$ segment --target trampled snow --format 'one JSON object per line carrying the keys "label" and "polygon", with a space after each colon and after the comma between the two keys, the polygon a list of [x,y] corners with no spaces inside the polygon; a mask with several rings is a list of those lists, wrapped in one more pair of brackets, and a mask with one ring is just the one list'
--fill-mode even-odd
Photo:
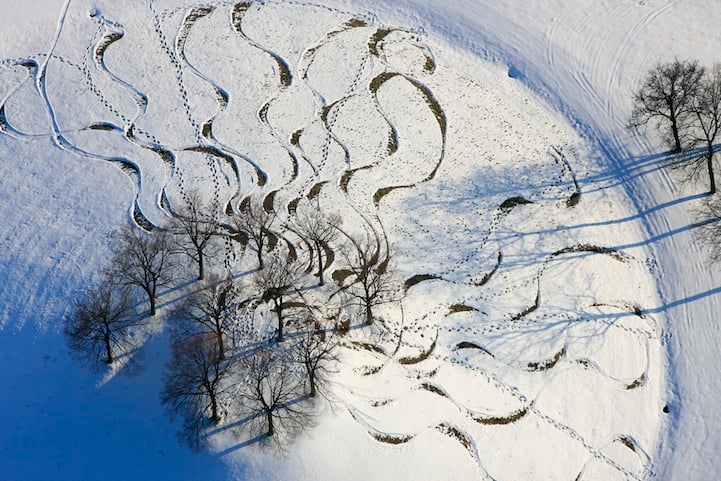
{"label": "trampled snow", "polygon": [[[675,57],[714,62],[721,14],[710,0],[689,5],[676,1],[525,2],[326,0],[314,3],[279,1],[256,3],[150,0],[133,6],[102,0],[6,2],[0,39],[2,119],[0,177],[3,258],[0,291],[0,387],[2,479],[549,479],[708,479],[720,471],[721,430],[715,312],[718,276],[694,241],[694,209],[703,202],[704,185],[680,187],[660,164],[665,155],[653,136],[632,135],[624,128],[632,92],[650,65]],[[345,338],[337,371],[324,389],[329,400],[316,424],[280,457],[246,438],[230,419],[209,437],[211,449],[196,456],[179,445],[159,403],[160,379],[169,348],[160,322],[143,349],[146,370],[132,377],[93,375],[70,361],[61,332],[62,319],[110,255],[114,229],[131,221],[159,223],[167,216],[165,201],[178,201],[196,187],[221,205],[252,194],[266,196],[282,218],[291,215],[288,205],[308,196],[340,212],[349,230],[371,229],[394,246],[399,279],[406,282],[406,298],[379,311],[384,328],[355,329]],[[173,289],[161,295],[161,310],[170,311],[179,294]],[[171,167],[158,152],[174,153]]]}

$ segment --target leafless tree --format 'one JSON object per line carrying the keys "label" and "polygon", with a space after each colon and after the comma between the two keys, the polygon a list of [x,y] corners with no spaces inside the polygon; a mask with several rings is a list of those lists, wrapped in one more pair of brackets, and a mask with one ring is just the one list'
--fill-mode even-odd
{"label": "leafless tree", "polygon": [[168,285],[174,281],[175,261],[172,254],[170,235],[167,230],[155,229],[149,233],[129,226],[120,230],[118,234],[119,241],[110,265],[106,270],[106,275],[123,285],[140,288],[146,293],[150,304],[150,316],[156,315],[156,300],[158,288]]}
{"label": "leafless tree", "polygon": [[253,278],[253,282],[260,292],[260,297],[263,302],[272,302],[277,318],[277,342],[283,342],[284,338],[284,302],[296,295],[301,275],[297,266],[284,257],[274,256],[271,261],[261,270],[256,272]]}
{"label": "leafless tree", "polygon": [[[330,214],[326,214],[319,208],[315,208],[311,206],[304,206],[304,208],[297,208],[294,226],[294,230],[310,244],[314,249],[317,257],[318,267],[317,275],[319,278],[319,285],[324,285],[324,269],[323,256],[325,251],[330,249],[330,245],[338,236],[338,227],[343,223],[341,218],[337,213]],[[327,254],[326,261],[328,261]]]}
{"label": "leafless tree", "polygon": [[628,127],[636,129],[645,126],[653,120],[657,129],[662,135],[667,143],[677,152],[681,152],[685,146],[690,126],[691,116],[691,101],[699,92],[704,69],[697,61],[681,61],[677,59],[668,63],[660,63],[654,66],[647,74],[642,85],[633,97],[633,108]]}
{"label": "leafless tree", "polygon": [[344,268],[336,272],[336,280],[341,290],[357,300],[363,308],[366,324],[370,325],[373,321],[373,308],[384,303],[392,302],[399,297],[399,290],[390,267],[391,253],[387,251],[383,252],[379,241],[367,233],[363,240],[356,240],[351,236],[344,233],[351,243],[343,252]]}
{"label": "leafless tree", "polygon": [[709,261],[714,264],[721,262],[721,198],[718,196],[711,196],[704,201],[701,207],[696,210],[695,215],[698,222],[698,227],[693,230],[697,241],[702,244],[708,249]]}
{"label": "leafless tree", "polygon": [[240,361],[240,367],[243,378],[237,395],[241,408],[248,412],[249,426],[252,435],[266,435],[272,437],[280,434],[285,438],[292,437],[306,427],[311,419],[308,409],[302,402],[302,382],[293,368],[293,363],[282,357],[282,350],[267,349],[244,356]]}
{"label": "leafless tree", "polygon": [[213,241],[218,231],[218,222],[217,217],[206,204],[202,202],[198,193],[191,193],[189,205],[177,212],[168,227],[173,234],[173,243],[176,249],[198,265],[198,279],[202,280],[205,276],[205,266],[207,258],[212,255],[214,246]]}
{"label": "leafless tree", "polygon": [[259,270],[264,268],[264,260],[263,253],[264,249],[271,250],[275,236],[271,229],[276,217],[274,211],[265,209],[263,205],[255,199],[247,198],[240,206],[239,213],[233,215],[231,219],[233,224],[233,238],[240,240],[243,245],[256,253]]}
{"label": "leafless tree", "polygon": [[699,155],[691,154],[690,165],[692,176],[704,166],[708,174],[711,194],[716,193],[716,185],[714,171],[714,144],[721,130],[721,64],[717,64],[711,71],[704,75],[701,82],[701,87],[691,103],[691,110],[694,121],[694,134],[693,141],[694,145],[700,145],[704,148]]}
{"label": "leafless tree", "polygon": [[337,360],[336,351],[338,344],[337,339],[329,333],[324,332],[320,329],[309,329],[295,338],[292,350],[294,360],[303,367],[309,386],[309,396],[314,398],[317,394],[317,386],[330,371],[330,364]]}
{"label": "leafless tree", "polygon": [[168,370],[164,376],[164,388],[161,394],[161,399],[171,419],[182,418],[183,426],[179,436],[196,452],[204,446],[203,433],[209,421],[217,425],[221,419],[221,406],[229,387],[228,379],[232,372],[232,365],[220,357],[219,348],[214,335],[209,332],[176,339],[172,346],[172,355],[167,365]]}
{"label": "leafless tree", "polygon": [[128,354],[134,347],[130,337],[130,332],[137,324],[132,312],[128,292],[124,289],[119,289],[106,280],[98,286],[88,290],[84,299],[76,301],[71,315],[65,321],[64,330],[70,351],[85,364],[94,369],[100,369],[103,364],[110,365],[116,360],[118,355]]}
{"label": "leafless tree", "polygon": [[235,322],[239,291],[231,280],[217,281],[211,280],[208,284],[193,292],[181,306],[177,312],[186,334],[196,334],[204,332],[212,333],[216,340],[218,347],[218,355],[220,359],[225,359],[225,339],[231,331]]}

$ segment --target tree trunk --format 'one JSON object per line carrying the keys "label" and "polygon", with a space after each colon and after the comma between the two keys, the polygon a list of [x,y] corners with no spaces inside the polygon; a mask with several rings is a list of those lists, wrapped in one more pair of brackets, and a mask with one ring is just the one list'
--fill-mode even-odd
{"label": "tree trunk", "polygon": [[[365,295],[364,299],[366,315],[366,324],[370,326],[373,322],[372,307],[372,298],[368,283],[368,278],[364,279],[363,286]],[[366,276],[371,275],[368,273],[366,273]]]}
{"label": "tree trunk", "polygon": [[154,316],[156,313],[156,306],[155,289],[153,289],[148,291],[148,295],[150,304],[150,316]]}
{"label": "tree trunk", "polygon": [[224,343],[223,339],[222,332],[217,332],[218,349],[219,349],[218,357],[221,361],[225,358],[224,353]]}
{"label": "tree trunk", "polygon": [[317,391],[316,385],[315,378],[312,372],[309,372],[310,391],[309,394],[310,397],[316,397]]}
{"label": "tree trunk", "polygon": [[203,280],[204,278],[204,256],[201,250],[198,253],[198,257],[199,273],[198,280]]}
{"label": "tree trunk", "polygon": [[277,320],[277,342],[283,342],[284,338],[283,337],[283,328],[282,305],[282,298],[278,299],[274,299],[274,304],[276,308]]}
{"label": "tree trunk", "polygon": [[674,152],[678,153],[682,151],[677,119],[674,110],[673,105],[669,103],[668,105],[670,114],[669,118],[671,126],[672,133],[674,141]]}
{"label": "tree trunk", "polygon": [[370,302],[366,302],[365,308],[366,314],[366,324],[370,326],[373,322],[372,306],[371,306]]}
{"label": "tree trunk", "polygon": [[216,423],[216,426],[220,421],[218,413],[217,402],[215,394],[211,392],[210,394],[211,404],[211,416],[212,420]]}
{"label": "tree trunk", "polygon": [[711,195],[715,194],[716,190],[716,185],[714,172],[713,161],[714,152],[712,144],[709,144],[707,150],[706,159],[707,157],[707,166],[709,178],[710,188],[710,193]]}
{"label": "tree trunk", "polygon": [[258,245],[257,253],[258,267],[261,271],[264,267],[262,251],[262,244]]}
{"label": "tree trunk", "polygon": [[677,123],[675,118],[672,118],[671,123],[671,127],[674,140],[674,152],[677,153],[681,152],[682,148],[678,129]]}
{"label": "tree trunk", "polygon": [[268,436],[272,436],[274,435],[274,431],[273,416],[272,410],[266,410],[266,416],[268,428],[267,432]]}
{"label": "tree trunk", "polygon": [[316,249],[318,253],[318,269],[319,285],[322,286],[324,285],[323,268],[322,245],[316,241],[315,246],[316,244]]}
{"label": "tree trunk", "polygon": [[104,335],[104,339],[106,351],[106,361],[108,365],[109,365],[113,363],[113,359],[110,338],[110,333],[106,331]]}

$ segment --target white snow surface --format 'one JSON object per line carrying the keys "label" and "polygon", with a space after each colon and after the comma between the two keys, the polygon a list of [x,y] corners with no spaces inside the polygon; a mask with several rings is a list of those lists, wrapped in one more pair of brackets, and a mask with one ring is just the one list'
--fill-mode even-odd
{"label": "white snow surface", "polygon": [[[632,0],[531,1],[471,0],[342,0],[249,2],[240,36],[230,20],[234,2],[70,0],[4,0],[0,38],[0,92],[6,124],[0,135],[0,241],[2,249],[0,296],[0,480],[149,479],[493,479],[497,480],[648,479],[708,480],[721,473],[721,431],[718,326],[719,275],[694,240],[694,211],[704,199],[705,185],[680,187],[659,163],[665,156],[653,134],[635,135],[625,129],[632,92],[652,64],[674,58],[697,58],[708,65],[718,60],[721,14],[714,1]],[[224,202],[277,190],[276,211],[317,187],[319,202],[336,207],[350,229],[368,225],[395,245],[400,276],[437,275],[410,288],[404,302],[381,312],[395,346],[371,329],[351,331],[336,373],[324,389],[332,403],[323,406],[317,424],[280,456],[249,441],[230,419],[210,436],[211,449],[195,456],[179,445],[160,404],[161,374],[169,352],[162,317],[181,294],[173,290],[161,294],[161,319],[143,347],[146,370],[132,377],[90,374],[70,361],[61,332],[62,319],[109,256],[114,231],[138,213],[156,224],[166,216],[160,192],[177,201],[191,185]],[[229,165],[191,148],[210,144],[239,159],[237,176]],[[187,25],[184,48],[179,47],[186,15],[201,5],[214,8]],[[147,147],[160,146],[177,154],[174,172]],[[576,178],[582,195],[577,206],[566,206]],[[269,52],[284,60],[294,78],[284,86],[281,66]],[[379,29],[389,29],[372,55],[368,44]],[[119,33],[102,56],[94,55],[103,38]],[[533,202],[504,209],[499,206],[516,196]],[[347,168],[358,169],[343,189],[340,180]],[[259,186],[257,169],[247,159],[267,174],[268,183]],[[206,120],[213,119],[212,138],[202,134]],[[379,199],[372,196],[384,187],[399,187]],[[227,106],[219,101],[218,91],[229,94]]]}

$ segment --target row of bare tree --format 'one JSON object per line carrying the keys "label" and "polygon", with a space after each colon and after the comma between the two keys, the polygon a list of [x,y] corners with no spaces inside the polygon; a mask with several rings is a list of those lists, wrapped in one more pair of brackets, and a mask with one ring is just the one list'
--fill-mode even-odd
{"label": "row of bare tree", "polygon": [[[400,290],[390,268],[391,253],[370,230],[360,237],[342,230],[340,216],[312,208],[297,209],[292,220],[281,225],[275,213],[254,199],[243,200],[225,224],[195,194],[187,207],[177,212],[166,226],[148,231],[130,227],[119,230],[113,257],[100,274],[100,281],[74,307],[64,326],[70,349],[78,358],[96,369],[122,361],[121,366],[133,362],[143,330],[156,311],[160,290],[177,289],[191,265],[198,278],[183,301],[170,308],[172,350],[164,381],[162,400],[172,418],[182,418],[181,436],[193,449],[203,447],[204,431],[229,416],[241,419],[253,435],[293,434],[309,423],[312,404],[303,400],[316,397],[325,374],[330,371],[340,337],[356,312],[364,325],[373,323],[375,306],[398,299]],[[239,248],[241,253],[252,252],[257,269],[246,275],[233,274],[225,264],[222,275],[207,270],[216,265],[223,245]],[[324,272],[337,261],[332,284],[326,286]],[[149,317],[137,307],[149,304]],[[136,293],[148,301],[139,303]]]}
{"label": "row of bare tree", "polygon": [[323,329],[311,324],[296,330],[293,336],[282,344],[259,342],[224,351],[217,333],[194,326],[187,326],[193,333],[186,332],[176,337],[172,345],[172,354],[167,366],[161,398],[172,420],[178,418],[183,422],[178,436],[195,451],[205,446],[205,431],[220,424],[227,417],[242,421],[237,424],[252,438],[264,437],[273,440],[276,445],[284,444],[310,424],[314,405],[310,400],[316,397],[327,373],[331,372],[340,335],[331,329]]}
{"label": "row of bare tree", "polygon": [[695,61],[682,61],[677,59],[671,62],[658,64],[649,71],[640,87],[633,95],[633,108],[629,124],[630,129],[638,129],[652,123],[661,135],[665,143],[670,146],[675,153],[681,154],[682,165],[688,169],[688,179],[696,178],[701,172],[706,171],[709,179],[709,189],[711,194],[716,193],[716,184],[714,172],[715,143],[721,131],[721,64],[716,64],[709,70]]}

